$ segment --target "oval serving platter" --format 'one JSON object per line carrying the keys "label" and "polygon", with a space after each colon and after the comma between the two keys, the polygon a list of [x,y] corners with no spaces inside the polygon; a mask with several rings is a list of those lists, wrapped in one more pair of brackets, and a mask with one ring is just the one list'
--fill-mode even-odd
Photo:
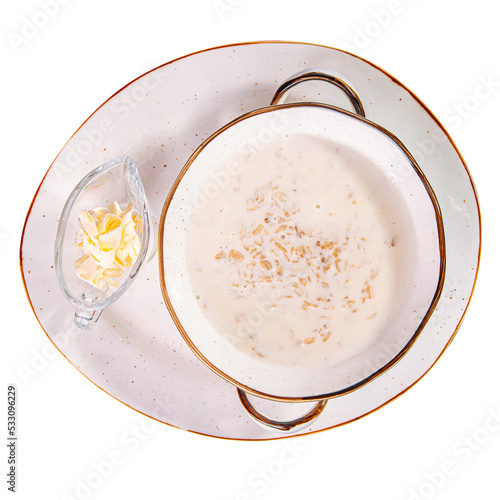
{"label": "oval serving platter", "polygon": [[[306,434],[335,427],[368,414],[392,400],[415,384],[437,361],[457,332],[469,303],[477,275],[481,241],[480,214],[474,185],[464,161],[446,131],[419,99],[387,73],[359,57],[328,47],[292,42],[253,42],[210,49],[177,59],[147,73],[128,84],[99,107],[70,138],[45,175],[28,212],[21,242],[21,268],[27,294],[36,317],[50,340],[81,373],[107,393],[137,411],[169,425],[198,433],[221,438],[259,440],[284,437],[280,432],[262,429],[242,411],[238,396],[232,385],[216,375],[196,358],[179,334],[163,302],[156,258],[147,264],[125,295],[104,311],[98,325],[89,332],[73,327],[73,309],[60,292],[53,266],[53,243],[61,210],[72,189],[84,175],[115,156],[129,155],[138,166],[153,216],[158,219],[164,201],[178,173],[199,144],[224,124],[246,112],[267,105],[277,86],[289,76],[308,68],[328,68],[341,73],[351,82],[366,104],[366,117],[397,135],[416,159],[435,191],[443,216],[446,244],[446,275],[442,295],[432,316],[410,351],[388,371],[363,388],[332,400],[319,419],[309,426],[290,435]],[[317,83],[290,93],[289,100],[321,100],[327,103],[345,105],[334,91]],[[311,405],[253,401],[271,418],[285,419],[295,417]],[[418,144],[438,135],[432,155],[427,155]],[[387,345],[387,356],[392,358],[391,347]],[[204,78],[189,78],[194,73]]]}

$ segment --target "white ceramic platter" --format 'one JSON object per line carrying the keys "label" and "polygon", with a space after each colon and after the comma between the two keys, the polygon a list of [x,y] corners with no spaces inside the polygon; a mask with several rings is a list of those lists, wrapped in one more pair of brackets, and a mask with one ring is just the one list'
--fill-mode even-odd
{"label": "white ceramic platter", "polygon": [[[419,100],[391,76],[365,60],[332,48],[288,42],[261,42],[222,47],[200,52],[168,63],[131,82],[97,109],[76,132],[59,154],[42,181],[28,213],[21,244],[21,267],[29,300],[42,327],[52,342],[77,369],[104,391],[139,412],[176,427],[216,437],[256,440],[284,437],[281,433],[260,428],[243,410],[235,388],[204,365],[183,341],[163,303],[156,257],[145,266],[127,293],[105,311],[96,327],[89,332],[72,327],[74,309],[60,293],[53,267],[53,244],[62,207],[74,186],[88,172],[113,157],[126,154],[136,161],[148,197],[152,214],[158,219],[164,202],[176,176],[197,146],[220,127],[245,112],[268,105],[278,86],[291,75],[309,68],[326,68],[340,73],[350,82],[362,99],[367,117],[395,134],[416,158],[436,193],[443,215],[446,245],[446,278],[442,296],[432,317],[412,348],[400,362],[365,387],[330,401],[318,421],[294,434],[305,434],[334,427],[365,415],[390,401],[409,388],[430,369],[454,337],[470,300],[477,273],[481,239],[479,210],[474,186],[463,160],[443,128]],[[291,91],[288,100],[318,100],[334,104],[345,104],[336,90],[317,82]],[[257,406],[271,418],[288,419],[299,416],[309,404],[265,402]],[[429,156],[421,145],[432,141],[434,151]],[[387,359],[392,358],[391,346],[387,346]]]}

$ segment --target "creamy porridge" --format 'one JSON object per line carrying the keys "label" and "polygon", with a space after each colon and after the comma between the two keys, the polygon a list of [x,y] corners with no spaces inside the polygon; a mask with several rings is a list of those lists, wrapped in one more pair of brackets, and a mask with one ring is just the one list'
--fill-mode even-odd
{"label": "creamy porridge", "polygon": [[372,344],[390,321],[409,278],[403,270],[411,258],[414,245],[411,216],[399,192],[365,158],[316,138],[294,135],[273,142],[256,154],[240,155],[235,159],[242,165],[237,175],[226,175],[227,179],[216,195],[209,199],[203,209],[193,211],[188,222],[186,256],[192,291],[204,315],[223,337],[241,351],[271,364],[313,366],[335,363],[360,353]]}

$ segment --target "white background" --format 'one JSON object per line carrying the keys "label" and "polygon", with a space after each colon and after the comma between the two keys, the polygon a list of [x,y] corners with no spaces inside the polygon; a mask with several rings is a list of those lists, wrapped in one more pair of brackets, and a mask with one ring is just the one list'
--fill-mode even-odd
{"label": "white background", "polygon": [[[328,0],[220,0],[218,10],[212,0],[158,2],[153,1],[53,0],[59,8],[43,27],[21,42],[23,24],[41,12],[43,0],[3,2],[1,17],[1,135],[2,179],[0,183],[0,228],[2,340],[1,435],[6,433],[7,384],[18,386],[18,499],[116,498],[191,499],[202,498],[227,500],[323,497],[349,499],[436,499],[500,498],[500,426],[484,431],[490,412],[500,412],[500,341],[498,323],[498,215],[500,78],[498,14],[491,1],[421,0],[359,0],[353,3]],[[475,294],[459,334],[434,368],[412,389],[382,409],[347,426],[295,440],[248,443],[202,437],[159,424],[139,442],[124,448],[121,439],[148,420],[105,394],[88,381],[61,356],[54,357],[27,382],[20,375],[19,366],[30,366],[34,355],[49,343],[30,309],[21,280],[18,263],[20,237],[26,213],[42,177],[67,139],[104,100],[131,80],[154,67],[191,52],[222,44],[265,39],[301,41],[344,47],[387,70],[419,96],[448,129],[469,166],[478,190],[483,222],[483,253]],[[121,452],[121,462],[96,479],[96,465]],[[7,448],[1,445],[1,490],[6,492]],[[473,106],[475,91],[484,79],[490,81],[491,91]],[[468,116],[458,120],[453,107],[468,104]],[[295,449],[285,464],[280,462],[286,442]],[[451,464],[453,472],[445,476],[438,472]],[[91,477],[95,480],[90,489],[80,486]],[[481,444],[467,441],[467,436],[481,437]]]}

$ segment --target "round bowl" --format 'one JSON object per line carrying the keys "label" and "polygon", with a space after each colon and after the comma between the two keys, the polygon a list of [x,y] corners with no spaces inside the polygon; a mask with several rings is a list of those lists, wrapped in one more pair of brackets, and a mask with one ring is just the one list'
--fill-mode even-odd
{"label": "round bowl", "polygon": [[[409,350],[430,317],[441,294],[445,271],[444,232],[439,205],[428,181],[406,148],[393,134],[362,116],[362,105],[356,109],[358,115],[327,104],[302,102],[274,105],[252,111],[224,126],[200,145],[183,168],[165,202],[160,223],[159,246],[160,280],[166,305],[179,331],[192,350],[209,368],[244,392],[278,401],[321,401],[350,392],[366,384],[390,368]],[[244,352],[239,346],[238,331],[232,341],[207,314],[193,288],[193,278],[188,260],[190,245],[210,249],[206,241],[192,242],[189,237],[189,228],[193,218],[215,203],[224,211],[224,202],[228,213],[242,209],[226,191],[231,179],[246,174],[245,165],[277,140],[286,149],[288,144],[294,153],[303,139],[312,145],[321,144],[348,157],[356,168],[356,175],[369,181],[374,197],[390,204],[406,216],[401,238],[407,246],[397,272],[399,283],[396,295],[388,305],[389,311],[368,342],[357,345],[346,354],[318,363],[277,362]],[[334,183],[327,172],[319,171],[315,173],[336,196]],[[218,295],[222,304],[229,299],[213,278],[213,295]],[[200,268],[209,269],[210,262],[200,258]],[[249,410],[248,400],[241,392],[243,405]],[[220,229],[217,219],[213,219],[213,231]],[[318,79],[318,73],[307,73],[312,79]],[[264,314],[262,306],[257,303],[254,308]]]}

